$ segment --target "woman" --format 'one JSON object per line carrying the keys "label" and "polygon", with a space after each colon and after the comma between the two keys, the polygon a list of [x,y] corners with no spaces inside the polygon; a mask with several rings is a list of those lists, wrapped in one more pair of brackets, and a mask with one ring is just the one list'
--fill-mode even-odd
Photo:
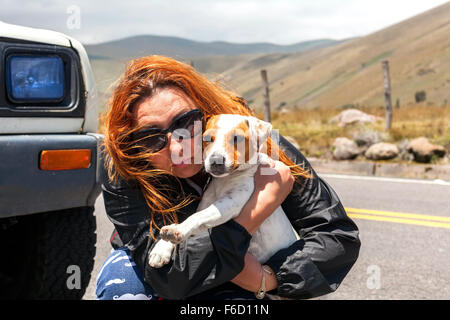
{"label": "woman", "polygon": [[[253,115],[243,100],[199,74],[190,66],[162,56],[152,56],[132,60],[114,91],[105,123],[105,147],[108,171],[103,187],[106,211],[116,230],[112,243],[115,250],[105,262],[97,278],[97,295],[99,299],[124,298],[211,299],[254,299],[257,292],[263,297],[265,291],[286,298],[309,298],[332,292],[337,288],[356,260],[360,245],[357,227],[347,216],[337,196],[328,184],[319,178],[301,153],[281,137],[279,155],[280,161],[273,161],[272,166],[277,170],[277,175],[262,175],[259,170],[255,177],[255,190],[237,218],[188,239],[177,246],[169,263],[161,268],[152,268],[148,263],[148,255],[156,241],[159,230],[163,225],[182,221],[195,211],[209,178],[201,163],[193,162],[194,148],[186,153],[182,139],[175,139],[173,131],[186,128],[190,134],[184,139],[191,139],[198,135],[192,124],[197,121],[205,122],[209,115],[228,113]],[[263,221],[281,204],[301,238],[291,246],[279,251],[262,266],[256,259],[246,252],[252,235]],[[183,162],[172,161],[174,155]]]}

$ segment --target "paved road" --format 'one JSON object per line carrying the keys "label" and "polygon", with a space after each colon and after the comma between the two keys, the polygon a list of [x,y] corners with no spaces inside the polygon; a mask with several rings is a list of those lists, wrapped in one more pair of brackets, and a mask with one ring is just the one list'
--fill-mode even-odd
{"label": "paved road", "polygon": [[[320,176],[329,183],[337,192],[349,215],[353,217],[360,230],[360,236],[362,243],[359,259],[336,292],[318,299],[450,299],[450,183],[443,183],[421,180],[392,179],[329,175],[324,174]],[[104,212],[103,199],[99,197],[96,204],[97,225],[97,255],[91,283],[83,299],[95,299],[95,276],[109,253],[110,248],[108,240],[112,230],[112,225],[106,217]]]}
{"label": "paved road", "polygon": [[[335,176],[330,175],[321,176],[335,189],[350,216],[360,216],[354,219],[360,230],[360,236],[362,244],[359,258],[355,265],[336,292],[325,297],[329,299],[450,299],[450,183],[441,184],[423,180],[414,180]],[[374,209],[361,211],[356,215],[351,212],[355,209]],[[436,226],[429,226],[428,221],[436,222]],[[365,211],[371,214],[360,214]],[[380,220],[371,220],[375,217]]]}
{"label": "paved road", "polygon": [[93,271],[92,271],[90,283],[84,295],[83,299],[90,300],[96,299],[95,290],[95,282],[97,273],[99,272],[103,263],[108,256],[111,250],[111,247],[109,241],[113,229],[113,225],[108,219],[105,212],[104,203],[101,194],[97,199],[95,206],[95,212],[97,224],[97,244],[95,262]]}

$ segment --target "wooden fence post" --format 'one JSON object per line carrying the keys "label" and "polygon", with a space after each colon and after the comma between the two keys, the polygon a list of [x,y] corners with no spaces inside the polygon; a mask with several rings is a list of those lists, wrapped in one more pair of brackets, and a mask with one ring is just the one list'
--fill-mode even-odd
{"label": "wooden fence post", "polygon": [[271,122],[271,112],[270,108],[269,89],[269,85],[267,76],[267,72],[264,68],[262,71],[261,69],[261,76],[263,81],[264,89],[264,98],[265,112],[264,121],[269,122]]}
{"label": "wooden fence post", "polygon": [[389,64],[388,60],[383,60],[382,63],[384,78],[384,94],[385,98],[386,114],[386,130],[390,130],[392,123],[392,114],[391,93],[391,88],[390,79],[389,68]]}

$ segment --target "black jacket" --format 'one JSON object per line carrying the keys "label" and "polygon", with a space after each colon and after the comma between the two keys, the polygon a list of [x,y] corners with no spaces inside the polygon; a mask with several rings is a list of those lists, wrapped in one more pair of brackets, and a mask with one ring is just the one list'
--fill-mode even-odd
{"label": "black jacket", "polygon": [[[251,236],[244,228],[233,220],[192,237],[178,245],[172,256],[172,262],[159,269],[148,266],[148,253],[154,244],[149,232],[149,209],[141,193],[135,184],[121,180],[114,185],[105,178],[103,193],[107,215],[113,223],[123,245],[130,249],[132,257],[143,272],[145,279],[160,296],[171,299],[180,299],[202,297],[213,297],[216,292],[227,289],[235,290],[238,296],[241,289],[230,282],[244,267],[244,256],[248,248]],[[337,195],[329,185],[317,175],[303,155],[284,138],[280,136],[280,147],[296,164],[302,164],[305,169],[310,169],[313,176],[303,185],[295,183],[292,191],[281,205],[283,209],[301,238],[289,247],[279,251],[266,263],[275,271],[278,281],[278,288],[271,293],[284,297],[297,299],[315,297],[335,291],[355,262],[359,254],[360,244],[358,228],[347,215]],[[196,211],[199,199],[178,212],[180,222]],[[185,193],[198,194],[196,190],[184,179],[180,179]],[[166,181],[178,185],[174,181]]]}

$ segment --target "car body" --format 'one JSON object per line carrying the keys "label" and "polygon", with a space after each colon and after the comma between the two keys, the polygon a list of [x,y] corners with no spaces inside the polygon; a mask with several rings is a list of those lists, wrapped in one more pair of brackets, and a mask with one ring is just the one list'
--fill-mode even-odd
{"label": "car body", "polygon": [[[95,252],[95,219],[93,212],[96,199],[100,193],[102,164],[100,149],[103,135],[97,133],[98,109],[94,77],[86,51],[81,43],[72,37],[53,31],[19,26],[0,22],[0,226],[0,235],[4,241],[10,241],[11,247],[23,240],[15,238],[34,224],[33,235],[26,235],[29,239],[22,243],[22,248],[11,249],[12,259],[18,254],[17,269],[27,262],[18,257],[26,252],[31,255],[32,263],[42,266],[51,264],[48,254],[53,250],[58,250],[59,254],[77,256],[76,245],[84,242],[90,256],[80,252],[78,258],[67,258],[67,265],[84,265],[83,286],[76,290],[68,289],[65,281],[67,268],[52,269],[42,271],[32,289],[21,289],[17,297],[38,298],[81,298],[89,278]],[[67,232],[76,232],[78,227],[89,233],[85,239],[73,239],[63,245],[67,248],[59,247],[57,237],[39,247],[41,256],[34,256],[31,244],[49,233],[54,236],[60,232],[61,225],[65,226]],[[24,275],[15,275],[5,266],[0,272],[14,283],[25,283]],[[44,274],[57,273],[61,288],[47,287]],[[82,221],[75,222],[78,214]],[[70,221],[69,216],[76,218]],[[82,227],[83,223],[90,225]]]}

